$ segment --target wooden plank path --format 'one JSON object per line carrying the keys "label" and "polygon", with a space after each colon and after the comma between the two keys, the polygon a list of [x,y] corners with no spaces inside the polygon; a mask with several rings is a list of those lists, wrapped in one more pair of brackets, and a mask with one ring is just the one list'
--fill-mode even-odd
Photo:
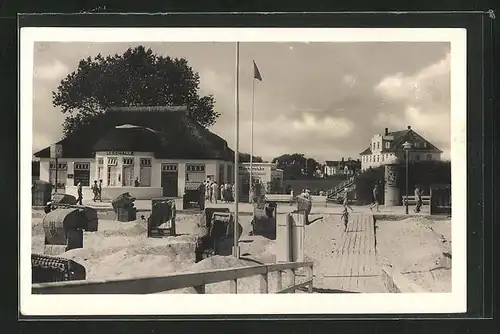
{"label": "wooden plank path", "polygon": [[381,269],[377,261],[375,242],[375,229],[372,216],[368,214],[358,214],[354,213],[350,215],[350,221],[346,232],[344,233],[343,222],[341,222],[340,236],[337,236],[337,243],[333,248],[328,269],[318,277],[323,287],[333,290],[339,290],[351,292],[371,292],[373,293],[386,292],[381,279]]}

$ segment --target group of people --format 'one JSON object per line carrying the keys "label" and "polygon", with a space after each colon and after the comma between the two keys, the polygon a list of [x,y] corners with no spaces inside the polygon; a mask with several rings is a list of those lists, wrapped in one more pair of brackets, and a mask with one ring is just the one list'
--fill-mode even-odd
{"label": "group of people", "polygon": [[205,196],[206,200],[208,200],[213,203],[218,203],[218,201],[225,203],[229,203],[234,202],[235,195],[234,191],[235,191],[234,185],[228,182],[223,182],[219,185],[216,181],[208,178],[205,182]]}
{"label": "group of people", "polygon": [[[348,203],[348,191],[347,187],[344,191],[343,209],[341,218],[344,223],[344,231],[347,231],[347,228],[349,219],[349,215],[348,208],[353,212],[354,211]],[[380,212],[379,208],[380,202],[379,203],[380,196],[379,183],[375,183],[372,192],[373,198],[373,202],[371,206],[370,205],[370,210],[376,209],[376,212]],[[419,213],[423,204],[422,195],[423,195],[423,191],[420,186],[417,185],[414,192],[416,203],[414,210],[415,213]]]}

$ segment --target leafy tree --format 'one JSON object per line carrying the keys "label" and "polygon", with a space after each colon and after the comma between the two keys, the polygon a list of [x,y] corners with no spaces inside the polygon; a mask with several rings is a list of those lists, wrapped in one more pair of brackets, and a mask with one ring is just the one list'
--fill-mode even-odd
{"label": "leafy tree", "polygon": [[297,179],[314,178],[317,170],[321,168],[321,166],[316,160],[312,158],[307,158],[304,154],[294,153],[292,154],[285,154],[275,158],[271,161],[274,163],[277,163],[277,168],[283,169],[284,173],[284,179]]}
{"label": "leafy tree", "polygon": [[104,57],[100,54],[93,58],[82,59],[75,71],[65,77],[53,93],[53,105],[61,108],[64,114],[68,114],[63,125],[63,132],[66,137],[84,124],[88,123],[103,113],[108,107],[117,106],[149,106],[186,105],[189,110],[189,115],[203,126],[208,127],[215,123],[220,114],[214,111],[214,105],[215,101],[212,95],[202,96],[198,94],[200,80],[199,74],[192,69],[185,58],[174,58],[154,54],[151,49],[146,49],[142,46],[127,49],[123,54]]}
{"label": "leafy tree", "polygon": [[[250,154],[246,153],[241,153],[240,151],[239,158],[239,162],[250,162]],[[253,156],[253,162],[263,162],[263,161],[262,157],[258,156]]]}

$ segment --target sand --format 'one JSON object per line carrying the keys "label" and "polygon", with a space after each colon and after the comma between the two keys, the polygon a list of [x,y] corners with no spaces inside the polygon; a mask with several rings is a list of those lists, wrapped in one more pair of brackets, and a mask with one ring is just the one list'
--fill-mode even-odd
{"label": "sand", "polygon": [[430,292],[451,292],[451,261],[444,253],[451,254],[451,220],[431,220],[423,218],[411,218],[399,221],[377,221],[377,251],[381,263],[399,271],[407,278],[411,280],[424,289]]}

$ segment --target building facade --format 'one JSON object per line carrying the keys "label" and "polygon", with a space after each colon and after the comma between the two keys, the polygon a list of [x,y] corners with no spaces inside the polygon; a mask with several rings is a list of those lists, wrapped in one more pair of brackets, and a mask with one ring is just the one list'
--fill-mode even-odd
{"label": "building facade", "polygon": [[149,199],[162,196],[179,197],[183,195],[186,182],[203,182],[208,178],[221,182],[234,182],[234,152],[228,148],[226,141],[204,128],[196,122],[187,117],[187,109],[183,107],[130,107],[128,108],[109,108],[97,124],[91,124],[57,143],[62,147],[62,157],[56,160],[50,158],[50,147],[35,153],[40,162],[40,179],[55,184],[57,170],[58,189],[64,189],[66,193],[75,195],[78,182],[82,183],[84,200],[93,198],[91,187],[94,182],[102,180],[102,199],[111,199],[126,191],[138,199]]}
{"label": "building facade", "polygon": [[243,195],[247,195],[249,187],[250,181],[250,170],[252,170],[252,176],[253,182],[257,181],[261,183],[265,186],[266,192],[273,193],[277,193],[283,191],[283,170],[277,168],[277,163],[258,162],[260,163],[252,163],[252,168],[250,168],[250,163],[241,163],[239,167],[239,176],[242,187],[240,188]]}
{"label": "building facade", "polygon": [[340,161],[326,161],[323,167],[323,171],[324,175],[328,176],[339,175],[353,175],[361,169],[361,160],[354,160],[349,157],[346,161],[343,157]]}
{"label": "building facade", "polygon": [[360,153],[361,163],[361,169],[364,170],[395,162],[403,158],[405,153],[403,146],[404,142],[408,142],[412,145],[408,152],[409,161],[440,161],[441,157],[442,151],[435,146],[412,129],[409,125],[406,130],[389,132],[389,128],[385,128],[384,134],[376,134],[372,137],[370,145],[367,149]]}

